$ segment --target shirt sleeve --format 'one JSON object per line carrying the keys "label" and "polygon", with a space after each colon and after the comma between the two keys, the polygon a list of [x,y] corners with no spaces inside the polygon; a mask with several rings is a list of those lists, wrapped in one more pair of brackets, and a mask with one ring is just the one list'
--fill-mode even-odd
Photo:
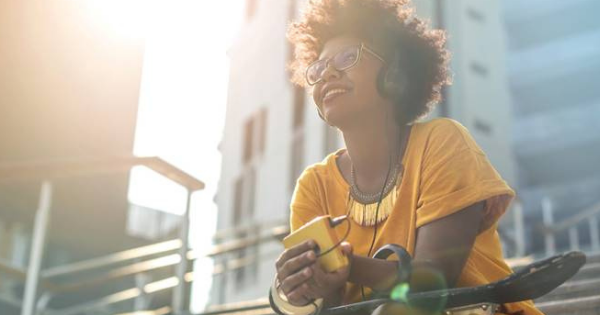
{"label": "shirt sleeve", "polygon": [[309,169],[304,170],[297,181],[292,198],[290,208],[290,227],[292,232],[299,228],[316,217],[324,214],[324,213],[318,190],[317,180],[315,172],[310,167]]}
{"label": "shirt sleeve", "polygon": [[510,202],[514,196],[514,192],[501,177],[465,128],[457,122],[449,119],[444,119],[433,127],[429,136],[423,157],[417,209],[417,228],[457,212],[471,205],[481,201],[485,201],[484,214],[481,231],[488,229],[495,223],[506,210]]}

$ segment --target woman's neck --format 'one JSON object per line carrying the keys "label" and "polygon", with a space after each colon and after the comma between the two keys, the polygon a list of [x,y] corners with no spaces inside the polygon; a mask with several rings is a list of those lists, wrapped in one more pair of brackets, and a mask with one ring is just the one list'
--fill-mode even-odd
{"label": "woman's neck", "polygon": [[400,158],[402,148],[400,147],[404,141],[408,128],[399,126],[389,118],[383,118],[388,120],[387,124],[383,121],[363,122],[359,128],[346,130],[342,130],[344,139],[346,145],[348,158],[346,162],[346,174],[350,167],[354,167],[356,184],[366,193],[377,191],[384,183],[388,170],[389,165],[393,168]]}

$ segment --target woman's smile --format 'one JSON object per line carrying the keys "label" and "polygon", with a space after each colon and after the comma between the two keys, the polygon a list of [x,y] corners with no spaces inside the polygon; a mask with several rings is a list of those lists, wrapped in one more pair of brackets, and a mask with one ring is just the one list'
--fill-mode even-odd
{"label": "woman's smile", "polygon": [[338,89],[332,89],[327,91],[324,96],[323,99],[323,103],[325,104],[333,100],[339,96],[346,94],[350,90],[337,88]]}

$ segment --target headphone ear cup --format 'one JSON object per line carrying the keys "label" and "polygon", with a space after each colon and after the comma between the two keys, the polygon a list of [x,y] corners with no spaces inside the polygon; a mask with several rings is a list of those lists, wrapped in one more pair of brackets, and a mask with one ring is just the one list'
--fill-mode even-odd
{"label": "headphone ear cup", "polygon": [[389,96],[385,86],[385,77],[387,72],[387,68],[382,67],[379,72],[377,78],[377,88],[380,95],[386,98],[390,97]]}
{"label": "headphone ear cup", "polygon": [[382,68],[378,76],[378,87],[379,91],[384,97],[389,98],[397,98],[402,95],[405,91],[407,82],[405,74],[401,70],[401,65],[399,55],[396,53],[393,59],[386,69]]}

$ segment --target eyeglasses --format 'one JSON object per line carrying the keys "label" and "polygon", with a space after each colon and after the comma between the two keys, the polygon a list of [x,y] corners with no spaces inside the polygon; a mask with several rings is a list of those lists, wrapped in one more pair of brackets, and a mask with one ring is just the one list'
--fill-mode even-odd
{"label": "eyeglasses", "polygon": [[364,50],[371,54],[385,64],[385,60],[379,55],[367,47],[363,44],[352,46],[343,49],[330,58],[318,60],[312,63],[308,66],[305,74],[308,85],[314,85],[318,83],[323,79],[323,75],[325,71],[329,66],[330,63],[336,71],[344,71],[349,69],[356,65],[361,58],[362,52]]}

